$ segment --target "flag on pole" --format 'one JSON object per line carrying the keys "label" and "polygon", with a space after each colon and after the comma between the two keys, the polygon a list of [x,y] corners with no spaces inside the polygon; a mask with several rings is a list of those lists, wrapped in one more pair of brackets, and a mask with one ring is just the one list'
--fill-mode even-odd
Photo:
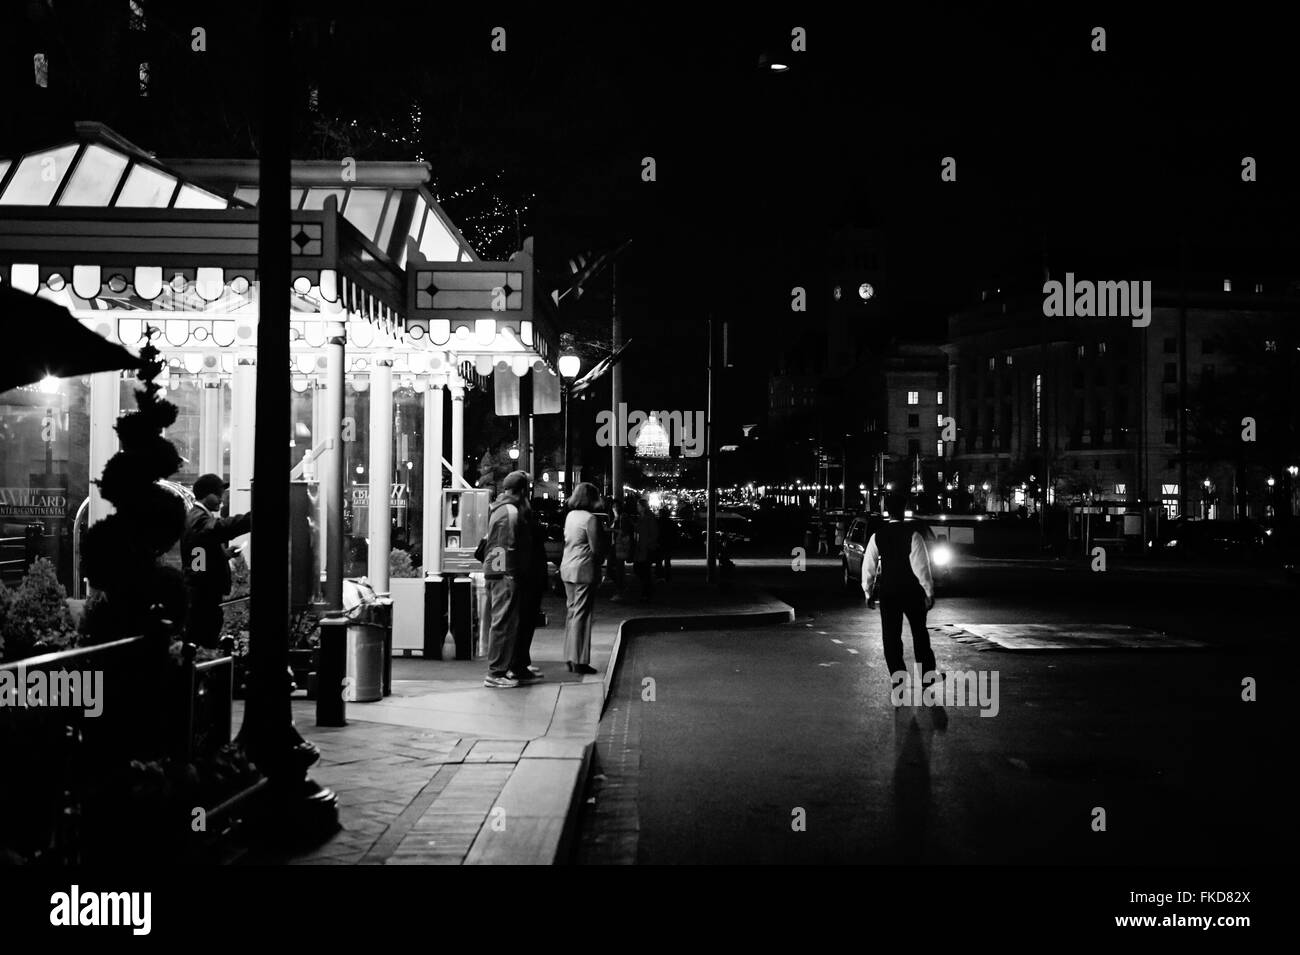
{"label": "flag on pole", "polygon": [[576,395],[584,391],[613,367],[620,359],[633,340],[629,339],[619,349],[602,359],[585,375],[573,384],[570,395]]}
{"label": "flag on pole", "polygon": [[574,277],[569,287],[563,291],[558,290],[552,291],[552,298],[556,304],[573,292],[575,299],[580,297],[586,284],[594,278],[608,264],[625,250],[632,240],[629,238],[616,248],[608,251],[593,259],[586,253],[569,260],[569,265]]}

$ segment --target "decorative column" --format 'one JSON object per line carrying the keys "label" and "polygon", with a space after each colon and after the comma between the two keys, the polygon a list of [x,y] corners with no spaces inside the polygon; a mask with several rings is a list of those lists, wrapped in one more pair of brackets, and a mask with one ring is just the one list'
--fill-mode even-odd
{"label": "decorative column", "polygon": [[378,593],[389,592],[389,570],[391,531],[390,501],[392,489],[393,451],[393,399],[392,358],[376,355],[370,375],[369,462],[369,505],[368,578]]}
{"label": "decorative column", "polygon": [[[107,461],[119,449],[114,425],[120,412],[120,372],[104,372],[90,376],[90,409],[89,474],[92,482],[99,478]],[[112,505],[103,499],[96,484],[90,483],[88,523],[91,525],[109,515],[113,510]]]}
{"label": "decorative column", "polygon": [[200,473],[225,474],[221,438],[222,382],[219,376],[204,379],[201,418]]}
{"label": "decorative column", "polygon": [[316,470],[322,507],[324,549],[323,562],[326,579],[324,594],[329,610],[341,610],[344,555],[345,551],[343,517],[344,495],[346,486],[345,459],[342,437],[342,423],[345,412],[345,387],[344,380],[346,332],[343,322],[329,322],[327,328],[326,358],[327,362],[326,378],[322,392],[320,429],[318,443],[328,446],[318,461]]}
{"label": "decorative column", "polygon": [[256,362],[255,353],[242,351],[237,355],[232,384],[230,499],[230,513],[235,514],[246,513],[251,507],[251,487],[256,415],[255,399],[256,389]]}
{"label": "decorative column", "polygon": [[452,408],[452,456],[451,460],[452,486],[458,486],[458,481],[464,481],[464,383],[457,374],[453,373],[449,380]]}
{"label": "decorative column", "polygon": [[424,456],[423,493],[424,507],[422,532],[425,576],[441,574],[442,564],[442,466],[444,381],[440,376],[430,375],[424,395]]}

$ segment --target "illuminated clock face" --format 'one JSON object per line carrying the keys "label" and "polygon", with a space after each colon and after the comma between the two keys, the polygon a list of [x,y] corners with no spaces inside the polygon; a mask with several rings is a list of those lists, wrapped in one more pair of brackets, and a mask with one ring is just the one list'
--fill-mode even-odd
{"label": "illuminated clock face", "polygon": [[868,283],[864,283],[859,286],[858,293],[863,302],[870,299],[874,296],[874,289],[872,285]]}

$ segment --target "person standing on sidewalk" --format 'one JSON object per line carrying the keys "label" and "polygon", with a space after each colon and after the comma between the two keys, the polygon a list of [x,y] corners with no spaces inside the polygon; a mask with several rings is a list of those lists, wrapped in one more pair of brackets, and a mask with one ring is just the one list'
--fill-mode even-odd
{"label": "person standing on sidewalk", "polygon": [[519,681],[509,676],[518,636],[522,598],[521,577],[525,574],[531,550],[531,532],[527,519],[529,477],[524,471],[513,471],[503,480],[502,491],[490,507],[483,572],[487,583],[490,618],[488,661],[489,671],[483,686],[491,688],[510,688],[519,686]]}
{"label": "person standing on sidewalk", "polygon": [[641,584],[641,601],[649,601],[653,596],[653,585],[652,562],[657,554],[659,537],[657,520],[644,499],[638,499],[633,562],[636,574]]}
{"label": "person standing on sidewalk", "polygon": [[566,593],[567,603],[564,649],[568,670],[583,674],[593,674],[597,672],[590,664],[591,624],[601,564],[607,549],[604,531],[596,514],[599,504],[599,494],[594,485],[584,482],[577,485],[569,499],[564,528],[564,548],[560,572]]}
{"label": "person standing on sidewalk", "polygon": [[186,640],[208,649],[215,648],[220,640],[224,618],[221,602],[231,588],[230,555],[226,547],[231,540],[251,531],[251,513],[221,518],[220,513],[229,485],[217,474],[203,474],[193,484],[194,504],[187,514],[181,540],[182,569],[189,599],[186,626]]}
{"label": "person standing on sidewalk", "polygon": [[870,608],[879,600],[886,663],[892,685],[906,677],[901,631],[904,616],[910,625],[916,662],[921,669],[923,683],[930,673],[937,680],[936,663],[926,627],[926,612],[934,606],[934,586],[928,552],[921,534],[903,519],[905,500],[901,494],[891,493],[885,499],[885,510],[889,520],[870,538],[863,561],[862,584]]}
{"label": "person standing on sidewalk", "polygon": [[522,683],[543,679],[541,668],[533,665],[530,652],[548,582],[548,566],[545,531],[537,511],[531,504],[531,487],[525,490],[524,499],[527,505],[522,512],[528,525],[530,546],[529,552],[521,555],[525,565],[518,578],[521,594],[517,636],[508,676]]}
{"label": "person standing on sidewalk", "polygon": [[672,564],[672,557],[678,538],[678,533],[676,525],[670,515],[668,507],[664,505],[660,510],[658,516],[658,527],[659,539],[658,552],[656,558],[657,576],[666,582],[671,582]]}

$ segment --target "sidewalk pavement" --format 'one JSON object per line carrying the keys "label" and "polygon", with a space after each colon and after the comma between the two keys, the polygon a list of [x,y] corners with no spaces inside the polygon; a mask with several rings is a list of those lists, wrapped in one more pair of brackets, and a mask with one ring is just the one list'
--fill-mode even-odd
{"label": "sidewalk pavement", "polygon": [[567,672],[563,655],[564,601],[549,594],[542,605],[549,624],[536,632],[531,655],[546,679],[512,689],[484,688],[485,661],[424,660],[418,657],[393,659],[393,694],[378,703],[348,703],[346,728],[316,727],[314,701],[295,700],[292,707],[299,732],[321,749],[322,757],[310,777],[338,793],[341,831],[311,851],[290,855],[258,851],[242,861],[256,864],[553,864],[567,858],[600,719],[622,645],[635,632],[674,626],[749,626],[795,619],[791,606],[745,586],[723,591],[705,584],[701,572],[676,572],[672,584],[658,583],[653,602],[612,602],[606,593],[597,597],[590,662],[598,673],[586,676]]}

